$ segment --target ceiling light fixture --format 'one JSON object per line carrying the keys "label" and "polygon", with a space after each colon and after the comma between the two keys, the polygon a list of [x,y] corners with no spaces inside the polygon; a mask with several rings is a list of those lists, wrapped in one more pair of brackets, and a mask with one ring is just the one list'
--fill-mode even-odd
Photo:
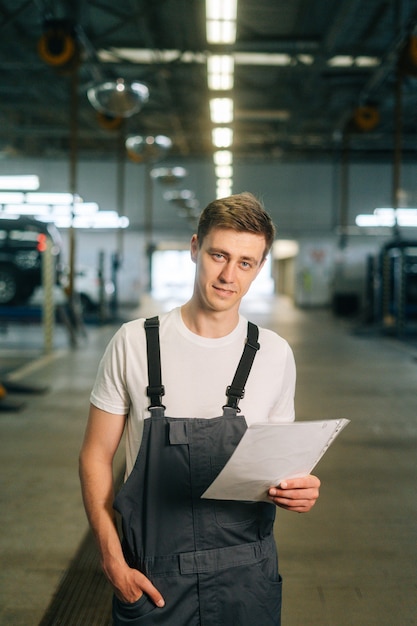
{"label": "ceiling light fixture", "polygon": [[327,64],[331,67],[349,67],[353,65],[354,61],[353,57],[348,55],[337,55],[327,60]]}
{"label": "ceiling light fixture", "polygon": [[147,86],[139,82],[126,83],[124,79],[120,78],[114,81],[109,81],[90,87],[87,92],[87,97],[94,108],[98,111],[107,115],[126,118],[130,117],[139,111],[149,98],[149,90]]}
{"label": "ceiling light fixture", "polygon": [[215,165],[231,165],[233,161],[233,155],[231,151],[225,150],[220,150],[213,153],[213,160]]}
{"label": "ceiling light fixture", "polygon": [[73,204],[74,200],[79,201],[78,195],[74,198],[73,194],[67,192],[59,193],[43,193],[26,193],[25,198],[26,203],[35,205],[36,204],[54,205],[55,204],[65,205],[69,205]]}
{"label": "ceiling light fixture", "polygon": [[226,148],[231,146],[233,142],[233,129],[226,127],[217,127],[212,130],[212,141],[214,146],[220,148]]}
{"label": "ceiling light fixture", "polygon": [[24,202],[25,195],[21,192],[0,192],[0,204],[20,204]]}
{"label": "ceiling light fixture", "polygon": [[211,121],[216,124],[231,123],[233,120],[233,100],[230,98],[214,98],[210,100],[210,111]]}
{"label": "ceiling light fixture", "polygon": [[355,221],[356,225],[360,227],[387,227],[391,228],[397,225],[401,227],[417,227],[417,209],[409,208],[399,208],[395,210],[392,208],[379,208],[374,210],[374,214],[361,214],[356,216]]}
{"label": "ceiling light fixture", "polygon": [[231,179],[233,175],[233,167],[230,165],[221,165],[215,167],[215,173],[217,178]]}
{"label": "ceiling light fixture", "polygon": [[206,35],[208,43],[221,44],[234,44],[236,37],[236,27],[237,5],[237,0],[206,0]]}
{"label": "ceiling light fixture", "polygon": [[235,63],[241,65],[259,65],[266,66],[270,65],[275,66],[288,66],[294,64],[293,58],[291,55],[284,53],[257,53],[235,52],[234,57]]}
{"label": "ceiling light fixture", "polygon": [[219,179],[217,180],[216,189],[216,194],[217,198],[227,197],[227,196],[231,195],[232,191],[232,180],[228,179]]}
{"label": "ceiling light fixture", "polygon": [[4,176],[0,176],[0,190],[14,190],[18,191],[35,190],[39,189],[39,177],[36,175],[8,175]]}
{"label": "ceiling light fixture", "polygon": [[381,60],[377,57],[361,56],[357,56],[354,61],[356,66],[359,67],[374,67],[379,65]]}
{"label": "ceiling light fixture", "polygon": [[209,90],[219,91],[232,90],[234,83],[234,58],[230,55],[213,55],[208,57],[207,61],[208,83]]}

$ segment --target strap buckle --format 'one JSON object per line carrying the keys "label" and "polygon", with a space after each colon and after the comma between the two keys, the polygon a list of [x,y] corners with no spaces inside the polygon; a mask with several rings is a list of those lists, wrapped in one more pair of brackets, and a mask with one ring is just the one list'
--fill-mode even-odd
{"label": "strap buckle", "polygon": [[231,385],[226,388],[226,393],[228,400],[227,406],[236,410],[240,411],[238,404],[239,400],[243,399],[246,390],[235,387],[232,387]]}

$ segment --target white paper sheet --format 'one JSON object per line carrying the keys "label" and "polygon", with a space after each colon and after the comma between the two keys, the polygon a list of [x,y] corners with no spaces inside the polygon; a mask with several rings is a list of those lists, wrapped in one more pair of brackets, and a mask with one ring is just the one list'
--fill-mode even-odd
{"label": "white paper sheet", "polygon": [[345,418],[319,421],[301,421],[284,424],[254,424],[247,429],[235,451],[221,472],[201,497],[213,499],[252,501],[268,501],[267,492],[270,487],[277,485],[284,479],[304,476],[309,474],[335,439],[350,421]]}

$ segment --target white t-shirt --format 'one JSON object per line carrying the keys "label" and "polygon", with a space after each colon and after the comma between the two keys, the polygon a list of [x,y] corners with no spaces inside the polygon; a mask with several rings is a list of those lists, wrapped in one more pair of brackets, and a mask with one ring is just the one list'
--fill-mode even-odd
{"label": "white t-shirt", "polygon": [[[231,384],[242,353],[247,333],[247,320],[240,315],[237,327],[229,334],[220,338],[206,338],[195,334],[188,329],[182,320],[180,308],[176,308],[160,316],[160,338],[162,383],[166,389],[162,401],[166,408],[165,414],[170,417],[189,417],[208,418],[222,416],[222,406],[227,403],[226,388]],[[149,398],[145,395],[148,384],[146,341],[144,327],[144,319],[138,319],[122,325],[110,342],[100,363],[95,383],[91,395],[92,404],[109,413],[128,416],[126,432],[126,474],[130,474],[139,450],[143,429],[143,420],[149,416]],[[288,422],[294,420],[295,365],[292,351],[287,342],[273,331],[259,328],[259,347],[245,389],[245,395],[238,405],[248,425],[257,422]]]}

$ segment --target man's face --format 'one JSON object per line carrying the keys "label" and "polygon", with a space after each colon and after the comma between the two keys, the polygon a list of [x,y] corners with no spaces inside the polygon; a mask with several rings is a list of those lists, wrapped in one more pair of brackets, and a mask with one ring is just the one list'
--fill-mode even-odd
{"label": "man's face", "polygon": [[210,231],[206,236],[200,246],[196,235],[193,236],[191,243],[191,257],[196,264],[195,295],[204,309],[215,311],[226,311],[239,307],[241,300],[258,274],[264,263],[265,239],[263,235],[247,232],[238,232],[231,229],[216,228]]}

